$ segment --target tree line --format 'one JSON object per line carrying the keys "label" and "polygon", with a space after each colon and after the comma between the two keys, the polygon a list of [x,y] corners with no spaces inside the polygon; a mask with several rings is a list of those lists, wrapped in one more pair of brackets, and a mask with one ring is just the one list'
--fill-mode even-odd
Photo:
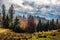
{"label": "tree line", "polygon": [[3,16],[2,21],[2,25],[4,28],[8,28],[14,31],[15,32],[22,33],[20,32],[27,33],[25,32],[30,33],[31,33],[43,31],[53,30],[60,29],[59,20],[57,18],[56,22],[56,24],[53,18],[51,21],[49,19],[46,23],[42,23],[42,20],[40,18],[37,26],[36,28],[36,24],[34,22],[34,17],[30,15],[28,18],[28,21],[27,26],[23,31],[20,27],[19,24],[19,20],[17,16],[14,18],[15,11],[14,10],[14,6],[12,4],[8,11],[8,14],[6,14],[6,11],[4,3],[2,6],[2,14]]}
{"label": "tree line", "polygon": [[8,28],[16,32],[22,32],[23,31],[19,26],[19,20],[17,16],[14,18],[15,11],[14,10],[14,6],[12,4],[8,11],[8,14],[6,14],[6,11],[4,3],[2,6],[2,16],[3,14],[2,21],[2,25],[4,28]]}

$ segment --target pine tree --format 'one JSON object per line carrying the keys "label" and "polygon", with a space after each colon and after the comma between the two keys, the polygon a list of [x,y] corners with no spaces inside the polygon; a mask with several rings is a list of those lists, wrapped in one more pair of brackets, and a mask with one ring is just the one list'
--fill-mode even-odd
{"label": "pine tree", "polygon": [[7,13],[6,20],[6,24],[5,22],[6,28],[9,28],[9,17]]}
{"label": "pine tree", "polygon": [[22,31],[20,27],[19,26],[19,18],[18,20],[17,15],[14,22],[13,32],[14,31],[20,33]]}
{"label": "pine tree", "polygon": [[1,13],[0,14],[0,28],[2,25]]}
{"label": "pine tree", "polygon": [[60,25],[59,27],[59,21],[60,20],[56,19],[56,29],[59,29]]}
{"label": "pine tree", "polygon": [[58,18],[56,21],[56,24],[60,23],[59,22]]}
{"label": "pine tree", "polygon": [[53,18],[51,22],[52,27],[52,31],[54,28],[54,20]]}
{"label": "pine tree", "polygon": [[2,21],[3,19],[2,24],[3,22],[3,27],[5,27],[5,20],[6,16],[5,9],[5,5],[3,3],[2,7],[2,11],[3,17]]}
{"label": "pine tree", "polygon": [[14,26],[18,26],[19,22],[19,19],[16,17],[18,16],[16,16],[14,24]]}
{"label": "pine tree", "polygon": [[54,23],[54,19],[52,19],[52,26]]}
{"label": "pine tree", "polygon": [[49,20],[48,20],[44,27],[44,31],[48,31],[50,26],[49,25]]}
{"label": "pine tree", "polygon": [[42,23],[40,18],[39,21],[37,28],[37,32],[42,31]]}
{"label": "pine tree", "polygon": [[12,26],[13,22],[13,20],[14,8],[12,4],[9,10],[10,22],[10,26]]}
{"label": "pine tree", "polygon": [[49,32],[50,24],[49,19],[47,22],[47,29]]}

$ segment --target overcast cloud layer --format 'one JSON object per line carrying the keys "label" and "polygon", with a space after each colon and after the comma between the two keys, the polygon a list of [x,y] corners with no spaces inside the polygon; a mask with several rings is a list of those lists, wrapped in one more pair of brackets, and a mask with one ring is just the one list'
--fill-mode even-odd
{"label": "overcast cloud layer", "polygon": [[[26,17],[27,14],[31,14],[35,16],[38,16],[43,17],[47,19],[54,19],[52,18],[57,19],[57,18],[60,19],[60,0],[0,0],[0,5],[5,4],[7,8],[5,9],[8,9],[12,3],[14,5],[16,12],[17,15],[25,15]],[[1,6],[0,8],[1,10]]]}

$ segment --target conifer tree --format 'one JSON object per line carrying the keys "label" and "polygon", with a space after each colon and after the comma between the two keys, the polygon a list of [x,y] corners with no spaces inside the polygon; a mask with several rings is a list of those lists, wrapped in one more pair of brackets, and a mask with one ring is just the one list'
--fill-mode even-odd
{"label": "conifer tree", "polygon": [[59,27],[59,21],[60,20],[56,19],[56,29],[59,29],[60,25]]}
{"label": "conifer tree", "polygon": [[19,19],[16,17],[18,16],[16,16],[14,24],[14,26],[18,26],[19,22]]}
{"label": "conifer tree", "polygon": [[59,22],[58,18],[56,21],[56,24],[60,23]]}
{"label": "conifer tree", "polygon": [[48,20],[44,27],[44,31],[48,31],[50,26],[49,25],[49,20]]}
{"label": "conifer tree", "polygon": [[22,31],[20,27],[19,26],[19,18],[18,20],[17,15],[14,22],[13,32],[14,31],[20,33]]}
{"label": "conifer tree", "polygon": [[12,26],[13,22],[13,20],[14,8],[12,4],[9,10],[10,22],[10,26]]}
{"label": "conifer tree", "polygon": [[0,28],[2,26],[2,22],[1,13],[0,14]]}
{"label": "conifer tree", "polygon": [[54,20],[53,18],[51,22],[52,27],[52,31],[54,28]]}
{"label": "conifer tree", "polygon": [[3,21],[2,22],[4,28],[5,26],[6,21],[5,23],[6,16],[5,9],[5,5],[3,3],[2,8],[3,20],[2,18]]}
{"label": "conifer tree", "polygon": [[37,32],[42,31],[42,23],[40,18],[39,21],[37,28]]}
{"label": "conifer tree", "polygon": [[9,17],[7,13],[6,20],[6,24],[5,22],[6,28],[9,28]]}

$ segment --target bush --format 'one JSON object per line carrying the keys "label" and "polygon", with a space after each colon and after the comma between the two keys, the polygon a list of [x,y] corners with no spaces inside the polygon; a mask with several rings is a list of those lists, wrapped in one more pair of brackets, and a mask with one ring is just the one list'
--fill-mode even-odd
{"label": "bush", "polygon": [[24,33],[25,31],[20,28],[19,26],[15,26],[13,29],[14,32],[20,33]]}

